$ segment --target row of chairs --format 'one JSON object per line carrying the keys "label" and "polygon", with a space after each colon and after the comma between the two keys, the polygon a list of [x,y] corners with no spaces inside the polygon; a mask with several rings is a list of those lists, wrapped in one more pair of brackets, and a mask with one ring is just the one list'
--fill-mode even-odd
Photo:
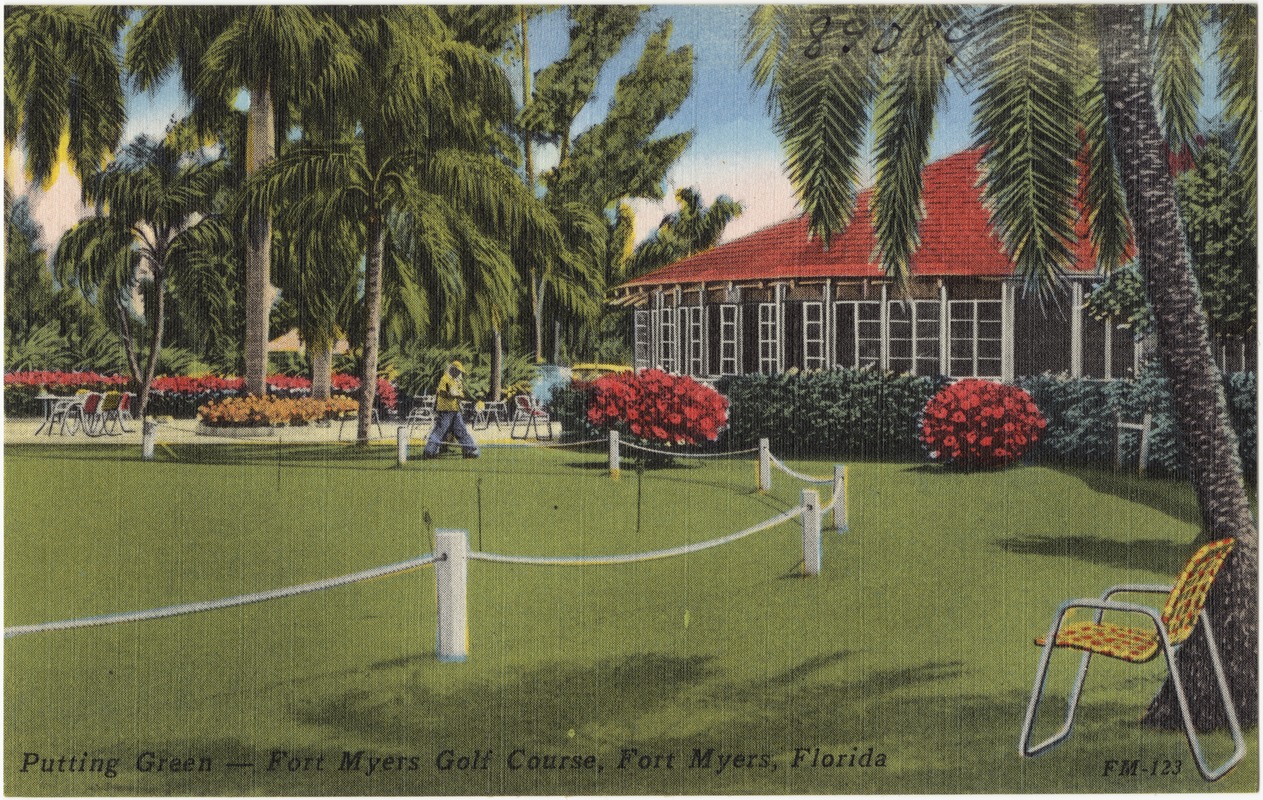
{"label": "row of chairs", "polygon": [[[498,429],[504,424],[509,424],[511,438],[526,438],[533,432],[536,439],[552,439],[551,416],[540,401],[531,395],[522,394],[514,397],[513,413],[510,418],[507,407],[501,402],[486,402],[480,407],[473,402],[461,401],[462,416],[476,428],[485,428],[494,423]],[[409,427],[433,424],[436,418],[436,398],[433,394],[414,397],[414,403],[405,420]]]}
{"label": "row of chairs", "polygon": [[50,433],[52,424],[60,424],[60,434],[73,435],[81,429],[87,436],[118,435],[135,430],[127,427],[127,422],[134,421],[132,410],[136,403],[136,395],[130,392],[88,392],[60,400],[53,406],[49,419]]}

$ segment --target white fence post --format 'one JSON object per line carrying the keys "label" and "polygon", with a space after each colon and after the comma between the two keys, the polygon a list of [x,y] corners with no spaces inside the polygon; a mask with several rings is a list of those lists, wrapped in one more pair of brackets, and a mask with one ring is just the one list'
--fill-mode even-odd
{"label": "white fence post", "polygon": [[847,505],[847,466],[834,464],[832,505],[833,527],[835,532],[842,533],[849,531],[849,523]]}
{"label": "white fence post", "polygon": [[436,562],[437,614],[436,650],[438,659],[445,662],[464,662],[468,654],[467,593],[467,574],[468,534],[465,530],[439,529],[435,531],[436,539],[436,555],[440,560]]}
{"label": "white fence post", "polygon": [[771,490],[771,475],[770,446],[768,438],[759,438],[758,488],[762,492],[766,492]]}
{"label": "white fence post", "polygon": [[803,537],[803,550],[804,576],[810,577],[819,575],[821,570],[821,551],[822,547],[821,534],[820,504],[818,492],[811,489],[803,489],[801,495],[801,502],[803,510],[801,518]]}
{"label": "white fence post", "polygon": [[142,461],[152,461],[154,457],[156,434],[158,423],[154,420],[146,418],[142,423]]}
{"label": "white fence post", "polygon": [[611,478],[618,479],[620,471],[619,432],[616,430],[609,430],[609,469]]}
{"label": "white fence post", "polygon": [[409,450],[409,445],[408,426],[404,425],[400,425],[397,430],[397,461],[398,465],[402,466],[406,464],[408,460]]}

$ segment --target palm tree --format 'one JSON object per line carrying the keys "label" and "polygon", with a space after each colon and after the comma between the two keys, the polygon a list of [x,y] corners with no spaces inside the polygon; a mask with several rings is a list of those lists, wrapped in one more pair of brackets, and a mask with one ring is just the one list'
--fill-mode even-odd
{"label": "palm tree", "polygon": [[95,170],[117,147],[122,133],[125,115],[117,46],[127,15],[124,7],[96,6],[47,6],[27,5],[5,7],[5,142],[7,150],[21,140],[25,146],[27,172],[38,183],[53,178],[63,140],[67,145],[67,157],[71,171],[80,175]]}
{"label": "palm tree", "polygon": [[676,198],[679,209],[663,219],[654,233],[636,247],[625,267],[625,277],[632,278],[715,246],[719,241],[727,224],[743,212],[742,204],[722,194],[709,206],[705,206],[699,192],[690,186],[676,191]]}
{"label": "palm tree", "polygon": [[[295,98],[321,75],[336,71],[344,62],[340,32],[323,9],[294,5],[248,6],[149,6],[129,34],[126,62],[140,89],[151,89],[177,66],[185,94],[193,101],[193,118],[206,125],[230,108],[242,88],[250,97],[246,145],[246,174],[251,177],[275,157],[278,131],[287,131]],[[262,396],[266,390],[268,327],[270,298],[271,219],[266,211],[256,211],[247,219],[245,354],[246,392]]]}
{"label": "palm tree", "polygon": [[[1239,544],[1211,594],[1210,605],[1242,720],[1257,721],[1257,532],[1248,510],[1243,478],[1219,378],[1212,361],[1206,320],[1188,264],[1165,154],[1168,141],[1178,146],[1192,140],[1200,96],[1199,55],[1205,23],[1217,22],[1225,110],[1244,146],[1239,169],[1255,174],[1255,7],[1227,6],[1209,15],[1204,7],[1176,5],[1154,13],[1152,35],[1145,30],[1145,6],[1070,6],[762,7],[750,17],[747,56],[755,62],[755,84],[766,87],[792,180],[810,217],[810,230],[825,240],[845,227],[853,208],[863,138],[871,127],[875,143],[874,219],[884,269],[906,283],[921,213],[921,173],[948,73],[976,83],[975,133],[984,154],[985,196],[994,224],[1028,287],[1046,293],[1056,287],[1070,264],[1077,184],[1076,158],[1085,157],[1092,240],[1104,269],[1119,265],[1132,228],[1156,321],[1160,358],[1169,379],[1192,481],[1201,507],[1204,537],[1235,536]],[[1193,646],[1180,652],[1181,668],[1201,678],[1186,685],[1213,686],[1205,653]],[[1164,686],[1146,719],[1167,726],[1175,721],[1171,690]],[[1194,698],[1202,727],[1223,723],[1217,700]],[[1162,103],[1166,137],[1156,121],[1155,93]]]}
{"label": "palm tree", "polygon": [[[546,245],[557,236],[511,168],[497,154],[509,149],[495,125],[508,119],[512,98],[505,78],[484,49],[455,40],[434,10],[426,7],[340,8],[336,12],[354,54],[354,79],[342,87],[317,85],[313,96],[324,99],[327,144],[311,144],[288,153],[260,174],[250,202],[252,209],[274,208],[281,197],[309,194],[322,198],[324,218],[355,221],[349,229],[364,256],[360,374],[362,384],[356,440],[367,443],[375,395],[386,279],[391,271],[427,275],[441,281],[458,281],[472,256],[476,273],[505,287],[511,279],[498,269],[493,230],[501,237],[529,237]],[[462,307],[450,302],[446,313],[476,317],[480,310],[464,295]],[[402,248],[396,256],[394,241]]]}
{"label": "palm tree", "polygon": [[[98,214],[75,225],[61,238],[56,255],[57,270],[63,284],[78,286],[85,297],[106,299],[114,305],[132,377],[139,387],[139,413],[144,414],[163,342],[168,280],[196,270],[229,242],[227,229],[212,207],[227,168],[224,161],[180,153],[166,143],[142,136],[124,149],[116,160],[85,185],[85,191],[98,207]],[[143,315],[148,332],[148,354],[142,367],[140,349],[131,328],[133,299],[138,292],[144,297]]]}

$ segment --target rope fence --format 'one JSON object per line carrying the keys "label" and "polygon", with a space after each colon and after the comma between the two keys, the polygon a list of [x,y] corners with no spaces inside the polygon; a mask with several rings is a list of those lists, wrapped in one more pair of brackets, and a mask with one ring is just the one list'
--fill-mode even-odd
{"label": "rope fence", "polygon": [[[804,576],[820,575],[822,555],[822,518],[827,511],[833,514],[833,529],[839,532],[848,530],[846,511],[847,474],[845,465],[835,465],[832,478],[819,478],[796,472],[770,453],[768,438],[761,439],[758,448],[717,454],[688,454],[659,450],[632,443],[620,443],[617,431],[609,432],[610,475],[617,478],[620,444],[634,449],[678,457],[723,457],[758,452],[758,489],[770,491],[772,465],[802,482],[814,485],[831,483],[833,490],[828,502],[822,506],[816,489],[802,488],[799,504],[768,519],[736,532],[695,543],[636,553],[583,556],[533,556],[470,551],[467,530],[437,529],[435,552],[385,566],[293,586],[180,605],[4,628],[5,639],[26,634],[145,621],[241,606],[320,591],[436,565],[437,613],[437,655],[441,661],[464,661],[468,654],[467,589],[468,561],[535,566],[593,566],[627,564],[682,556],[729,544],[797,518],[801,521]],[[142,442],[144,460],[152,460],[159,422],[145,419]],[[399,464],[407,462],[410,426],[400,425],[397,430]],[[603,438],[584,441],[539,445],[545,447],[575,447],[601,443]],[[264,438],[223,436],[229,439]]]}
{"label": "rope fence", "polygon": [[163,607],[142,611],[124,612],[31,625],[4,628],[4,638],[9,638],[24,634],[91,627],[152,620],[227,608],[242,606],[344,586],[358,582],[399,574],[433,564],[443,559],[441,555],[427,554],[409,560],[336,577],[283,588],[238,595],[219,599]]}

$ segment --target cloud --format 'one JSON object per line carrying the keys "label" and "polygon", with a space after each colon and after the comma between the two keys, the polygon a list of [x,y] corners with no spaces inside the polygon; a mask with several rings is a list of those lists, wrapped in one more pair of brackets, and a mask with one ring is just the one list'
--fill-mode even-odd
{"label": "cloud", "polygon": [[79,179],[72,173],[64,160],[59,164],[54,178],[46,191],[31,185],[26,176],[24,152],[19,145],[9,149],[5,165],[5,179],[15,197],[26,196],[29,201],[32,217],[41,226],[42,234],[40,246],[50,252],[55,248],[63,233],[80,220],[90,215],[91,210],[81,203],[81,185]]}

